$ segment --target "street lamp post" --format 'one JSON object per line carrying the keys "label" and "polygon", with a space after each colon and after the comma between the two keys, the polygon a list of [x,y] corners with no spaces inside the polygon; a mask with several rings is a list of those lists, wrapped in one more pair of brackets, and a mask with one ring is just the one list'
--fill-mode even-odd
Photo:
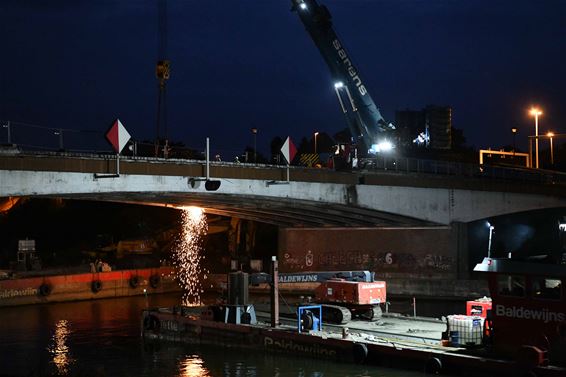
{"label": "street lamp post", "polygon": [[488,222],[487,224],[489,228],[488,248],[488,258],[492,257],[491,256],[491,253],[492,239],[494,231],[494,226],[492,225]]}
{"label": "street lamp post", "polygon": [[319,133],[320,132],[315,132],[314,135],[314,153],[317,154],[317,137]]}
{"label": "street lamp post", "polygon": [[7,121],[7,124],[6,124],[1,127],[6,128],[7,128],[7,143],[10,144],[11,144],[11,126],[10,121]]}
{"label": "street lamp post", "polygon": [[59,150],[62,151],[64,150],[63,135],[63,129],[61,128],[57,129],[55,129],[54,132],[55,135],[59,136]]}
{"label": "street lamp post", "polygon": [[516,146],[516,134],[518,130],[518,129],[514,127],[510,129],[512,130],[511,131],[513,136],[513,157],[515,156]]}
{"label": "street lamp post", "polygon": [[541,114],[542,116],[542,111],[539,109],[534,107],[530,109],[530,115],[534,116],[535,118],[535,166],[537,170],[539,167],[539,155],[538,150],[539,150],[538,129],[538,118]]}
{"label": "street lamp post", "polygon": [[257,163],[257,137],[258,129],[254,127],[250,129],[252,130],[251,131],[254,136],[254,163]]}
{"label": "street lamp post", "polygon": [[552,132],[548,132],[547,135],[549,137],[550,141],[550,149],[551,159],[551,163],[552,167],[554,165],[553,152],[553,141],[554,133]]}

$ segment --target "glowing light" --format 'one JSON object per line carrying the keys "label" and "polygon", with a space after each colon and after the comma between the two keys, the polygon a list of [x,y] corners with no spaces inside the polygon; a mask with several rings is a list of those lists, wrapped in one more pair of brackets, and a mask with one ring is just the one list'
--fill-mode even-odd
{"label": "glowing light", "polygon": [[392,149],[393,149],[393,144],[390,142],[386,140],[378,144],[379,147],[381,151],[388,151]]}
{"label": "glowing light", "polygon": [[333,85],[338,89],[339,88],[345,87],[344,86],[343,82],[337,82]]}
{"label": "glowing light", "polygon": [[300,7],[302,10],[306,10],[307,9],[307,5],[303,2],[304,3],[300,3]]}
{"label": "glowing light", "polygon": [[550,137],[554,137],[554,133],[552,132],[547,132],[547,136]]}
{"label": "glowing light", "polygon": [[182,305],[189,306],[196,306],[201,305],[202,280],[206,279],[207,272],[202,266],[202,262],[204,258],[202,254],[202,247],[203,239],[208,230],[206,219],[202,208],[196,207],[187,207],[182,209],[182,231],[174,247],[173,254],[173,263],[176,268],[176,278],[178,282],[183,290]]}
{"label": "glowing light", "polygon": [[67,345],[68,338],[71,333],[69,326],[69,322],[66,320],[59,320],[55,326],[55,332],[48,350],[53,357],[52,363],[56,366],[59,375],[64,375],[68,373],[71,365],[74,361],[70,354],[69,348]]}
{"label": "glowing light", "polygon": [[387,152],[391,151],[394,147],[394,146],[391,142],[387,140],[383,140],[376,144],[373,144],[369,150],[370,154],[374,154],[382,152]]}
{"label": "glowing light", "polygon": [[204,366],[204,362],[200,357],[196,356],[192,356],[180,361],[179,366],[180,376],[187,377],[207,377],[211,376],[210,371]]}
{"label": "glowing light", "polygon": [[532,107],[529,112],[530,115],[537,117],[543,114],[541,110],[535,107]]}

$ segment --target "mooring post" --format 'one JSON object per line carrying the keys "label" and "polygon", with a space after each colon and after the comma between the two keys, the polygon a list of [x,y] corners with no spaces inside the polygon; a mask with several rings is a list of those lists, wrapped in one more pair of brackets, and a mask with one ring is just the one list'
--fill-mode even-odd
{"label": "mooring post", "polygon": [[277,327],[279,323],[279,306],[278,295],[279,297],[278,290],[278,262],[276,256],[272,256],[271,273],[272,277],[271,288],[271,327]]}

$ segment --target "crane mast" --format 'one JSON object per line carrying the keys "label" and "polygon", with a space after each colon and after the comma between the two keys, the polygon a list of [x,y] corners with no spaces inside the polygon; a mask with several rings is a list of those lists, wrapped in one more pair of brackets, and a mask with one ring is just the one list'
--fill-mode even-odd
{"label": "crane mast", "polygon": [[344,114],[355,143],[361,142],[368,151],[375,145],[383,141],[384,132],[395,128],[392,124],[385,121],[370,95],[358,71],[332,27],[331,14],[324,5],[319,5],[316,0],[292,0],[292,11],[296,12],[317,47],[330,70],[341,109]]}
{"label": "crane mast", "polygon": [[[156,66],[156,77],[158,80],[158,98],[157,105],[156,128],[155,151],[155,158],[161,155],[161,139],[165,138],[165,144],[163,147],[163,157],[167,157],[169,147],[168,142],[167,121],[166,94],[167,82],[170,77],[170,60],[167,59],[167,0],[158,0],[158,60]],[[162,132],[161,128],[163,128],[163,135]]]}

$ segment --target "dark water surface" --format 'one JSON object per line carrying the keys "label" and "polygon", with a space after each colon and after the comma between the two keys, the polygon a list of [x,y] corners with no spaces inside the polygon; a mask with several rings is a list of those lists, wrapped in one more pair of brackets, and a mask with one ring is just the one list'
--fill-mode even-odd
{"label": "dark water surface", "polygon": [[278,355],[269,355],[236,349],[206,346],[194,346],[165,343],[144,342],[140,335],[139,317],[142,309],[147,306],[166,306],[179,303],[177,295],[161,295],[163,296],[135,297],[5,308],[0,308],[0,376],[66,375],[71,376],[182,376],[190,377],[205,376],[295,376],[299,377],[346,376],[377,376],[381,377],[414,376],[423,376],[423,373],[358,365],[344,364]]}

